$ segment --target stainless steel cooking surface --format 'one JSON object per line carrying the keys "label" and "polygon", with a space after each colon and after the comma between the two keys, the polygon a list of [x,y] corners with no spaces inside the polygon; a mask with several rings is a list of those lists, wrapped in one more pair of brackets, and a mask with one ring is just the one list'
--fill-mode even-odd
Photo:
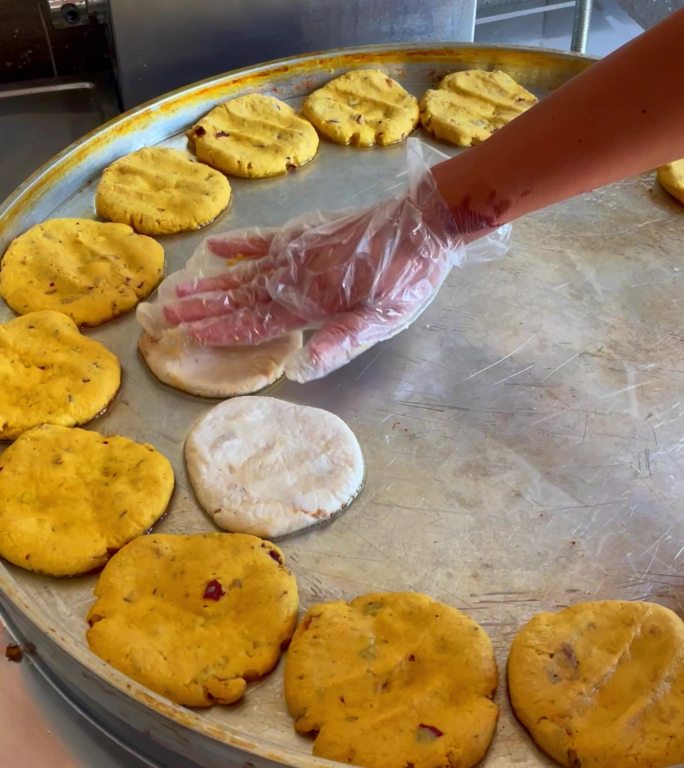
{"label": "stainless steel cooking surface", "polygon": [[[646,175],[548,209],[515,223],[512,254],[502,262],[475,264],[453,272],[434,304],[412,328],[322,381],[306,385],[281,382],[270,395],[329,409],[344,418],[358,435],[369,464],[365,490],[348,511],[329,526],[281,542],[299,584],[302,604],[377,590],[418,589],[466,611],[486,628],[495,644],[502,680],[496,699],[503,711],[485,766],[551,765],[533,746],[509,710],[503,680],[507,650],[517,628],[534,613],[591,598],[652,599],[684,612],[684,476],[678,471],[683,451],[681,336],[683,213]],[[217,764],[323,766],[327,763],[311,756],[311,741],[295,736],[282,696],[282,668],[252,687],[241,705],[196,713],[147,692],[87,652],[83,630],[95,576],[54,581],[6,565],[0,569],[3,606],[14,626],[35,645],[40,662],[77,691],[80,701],[205,767]],[[333,53],[234,73],[175,94],[102,128],[37,174],[0,212],[0,248],[31,224],[54,215],[92,215],[93,185],[106,163],[137,147],[157,143],[183,147],[182,130],[221,99],[249,90],[273,93],[297,105],[304,94],[339,72],[359,65],[381,66],[417,94],[451,68],[497,65],[541,95],[583,69],[587,59],[539,51],[434,46]],[[404,165],[404,147],[361,150],[322,143],[318,159],[287,177],[260,181],[233,180],[233,208],[203,232],[163,238],[170,271],[180,268],[203,235],[239,226],[280,224],[290,216],[316,207],[333,208],[373,202]],[[170,514],[158,528],[169,533],[214,530],[210,520],[196,507],[182,464],[182,443],[191,421],[214,405],[163,387],[149,375],[134,351],[138,330],[132,314],[89,332],[120,356],[125,369],[124,386],[109,412],[91,426],[155,443],[174,463],[178,485]],[[12,317],[3,306],[0,320]]]}

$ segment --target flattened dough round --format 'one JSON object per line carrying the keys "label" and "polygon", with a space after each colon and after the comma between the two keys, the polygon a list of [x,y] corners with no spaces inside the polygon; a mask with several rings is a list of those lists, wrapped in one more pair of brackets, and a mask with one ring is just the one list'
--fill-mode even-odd
{"label": "flattened dough round", "polygon": [[194,395],[223,398],[254,393],[270,385],[282,376],[285,363],[289,356],[302,347],[302,332],[296,332],[258,346],[221,348],[204,346],[190,340],[178,329],[169,329],[156,338],[143,332],[139,338],[138,347],[148,367],[158,379],[168,385]]}
{"label": "flattened dough round", "polygon": [[482,628],[460,611],[418,593],[379,593],[360,596],[348,603],[340,601],[312,606],[299,625],[288,651],[285,669],[285,698],[298,734],[315,735],[314,755],[370,768],[442,768],[449,766],[468,768],[482,759],[493,737],[499,710],[492,700],[497,686],[497,669],[490,640]]}
{"label": "flattened dough round", "polygon": [[79,325],[93,326],[123,314],[152,292],[163,276],[164,266],[164,250],[155,240],[135,233],[132,228],[124,224],[104,223],[83,219],[51,219],[28,230],[11,243],[0,264],[0,294],[14,311],[20,314],[42,310],[53,310],[64,313]]}
{"label": "flattened dough round", "polygon": [[118,359],[101,344],[82,335],[73,321],[61,313],[50,311],[42,311],[28,314],[0,325],[0,440],[12,440],[28,429],[46,423],[64,426],[75,426],[92,420],[104,410],[114,398],[120,386],[121,371]]}
{"label": "flattened dough round", "polygon": [[457,146],[468,147],[483,140],[537,102],[537,98],[503,71],[466,70],[449,74],[442,79],[437,90],[431,89],[426,92],[420,102],[421,125],[430,133]]}
{"label": "flattened dough round", "polygon": [[317,133],[311,124],[296,113],[288,104],[270,96],[252,94],[235,98],[217,106],[187,132],[190,143],[200,160],[230,175],[247,178],[260,178],[284,174],[291,168],[305,165],[315,157],[319,141]]}
{"label": "flattened dough round", "polygon": [[658,181],[667,192],[684,205],[684,158],[662,166],[657,169]]}
{"label": "flattened dough round", "polygon": [[222,173],[189,157],[185,152],[168,148],[144,148],[117,160],[105,169],[97,188],[95,202],[98,215],[109,221],[127,224],[141,234],[159,235],[196,230],[211,222],[228,206],[231,195],[230,183]]}
{"label": "flattened dough round", "polygon": [[281,536],[324,521],[343,509],[356,497],[363,483],[364,465],[360,447],[352,431],[341,419],[329,412],[268,397],[239,397],[221,403],[196,422],[186,439],[185,457],[190,480],[200,503],[220,528],[268,537]]}
{"label": "flattened dough round", "polygon": [[92,651],[136,681],[180,704],[193,707],[208,707],[215,703],[228,704],[243,698],[247,682],[263,677],[275,667],[295,628],[298,605],[297,585],[294,576],[285,568],[281,551],[269,542],[243,534],[210,533],[190,535],[151,535],[137,538],[120,550],[105,567],[95,588],[96,599],[88,614],[87,640]]}
{"label": "flattened dough round", "polygon": [[304,101],[302,112],[316,127],[321,134],[335,143],[369,147],[375,145],[386,146],[403,141],[414,129],[418,123],[419,113],[417,100],[398,83],[380,70],[355,70],[339,76],[311,94]]}
{"label": "flattened dough round", "polygon": [[514,711],[539,747],[561,764],[573,768],[663,768],[684,762],[684,622],[671,611],[659,605],[645,602],[598,601],[578,604],[555,613],[539,613],[522,628],[513,640],[508,661],[509,692]]}
{"label": "flattened dough round", "polygon": [[104,565],[112,554],[133,538],[146,532],[164,514],[173,489],[174,477],[170,462],[151,446],[118,436],[104,436],[92,431],[45,424],[25,432],[0,456],[0,555],[16,565],[29,570],[56,576],[68,576],[87,572]]}

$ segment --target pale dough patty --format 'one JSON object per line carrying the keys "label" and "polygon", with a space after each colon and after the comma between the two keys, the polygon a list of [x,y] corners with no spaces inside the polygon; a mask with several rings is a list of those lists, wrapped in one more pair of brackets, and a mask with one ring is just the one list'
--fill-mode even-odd
{"label": "pale dough patty", "polygon": [[364,475],[364,464],[359,444],[349,427],[335,415],[323,410],[266,397],[239,397],[219,404],[197,421],[186,438],[185,457],[189,476],[199,502],[221,528],[268,537],[281,536],[324,521],[346,507],[360,491]]}
{"label": "pale dough patty", "polygon": [[461,147],[467,147],[484,140],[534,104],[538,99],[503,71],[466,70],[449,74],[442,79],[437,89],[429,89],[421,99],[420,108],[421,125],[430,133],[439,138]]}
{"label": "pale dough patty", "polygon": [[105,436],[93,431],[44,424],[24,433],[0,456],[0,555],[19,567],[55,576],[69,576],[87,572],[104,565],[111,555],[132,539],[148,531],[166,510],[174,485],[174,475],[169,461],[152,447],[120,436]]}
{"label": "pale dough patty", "polygon": [[296,113],[288,104],[270,96],[252,94],[235,98],[217,106],[191,128],[187,133],[190,145],[200,160],[230,175],[247,178],[260,178],[283,174],[293,168],[304,165],[315,157],[319,142],[317,133],[311,124]]}
{"label": "pale dough patty", "polygon": [[684,158],[661,166],[657,170],[657,177],[660,184],[668,193],[684,205]]}
{"label": "pale dough patty", "polygon": [[554,613],[542,613],[534,616],[513,639],[508,662],[509,693],[514,711],[539,747],[561,764],[573,768],[663,768],[684,763],[684,623],[676,614],[659,605],[645,602],[599,601],[578,604]]}
{"label": "pale dough patty", "polygon": [[28,429],[46,423],[67,426],[80,425],[93,419],[103,411],[114,398],[120,386],[121,370],[118,358],[100,343],[81,334],[73,321],[65,315],[54,311],[43,311],[27,314],[0,325],[0,440],[12,440]]}
{"label": "pale dough patty", "polygon": [[87,640],[92,651],[125,674],[159,694],[189,708],[234,703],[245,694],[247,683],[267,675],[276,665],[294,630],[299,606],[296,579],[285,566],[282,552],[274,545],[256,537],[239,534],[209,533],[189,535],[153,535],[139,537],[121,549],[106,565],[94,590],[96,601],[89,610]]}
{"label": "pale dough patty", "polygon": [[355,70],[339,76],[311,94],[304,101],[302,112],[316,127],[321,134],[335,143],[367,147],[375,145],[386,146],[403,141],[416,127],[419,116],[418,101],[397,82],[380,70]]}
{"label": "pale dough patty", "polygon": [[285,699],[299,734],[315,736],[314,755],[369,768],[468,768],[483,759],[494,734],[499,709],[492,700],[498,677],[491,641],[484,630],[465,614],[426,595],[407,593],[377,593],[360,596],[347,603],[341,601],[312,605],[302,620],[289,647],[285,669]]}
{"label": "pale dough patty", "polygon": [[0,294],[12,309],[19,314],[42,310],[55,310],[66,315],[79,325],[93,326],[118,316],[136,306],[139,301],[149,295],[161,280],[164,270],[164,252],[162,246],[151,238],[137,234],[126,224],[98,222],[86,219],[51,219],[33,227],[12,241],[0,264]]}
{"label": "pale dough patty", "polygon": [[163,383],[194,395],[225,398],[257,392],[278,380],[283,374],[285,362],[291,355],[302,347],[302,332],[295,332],[257,346],[220,348],[204,346],[188,339],[180,329],[168,329],[157,338],[143,332],[139,338],[138,347],[142,356],[152,373]]}
{"label": "pale dough patty", "polygon": [[98,185],[95,200],[97,214],[106,220],[127,224],[141,234],[158,235],[196,230],[213,221],[228,205],[231,195],[230,184],[223,174],[205,164],[194,161],[185,153],[171,148],[144,148],[119,159],[106,168]]}

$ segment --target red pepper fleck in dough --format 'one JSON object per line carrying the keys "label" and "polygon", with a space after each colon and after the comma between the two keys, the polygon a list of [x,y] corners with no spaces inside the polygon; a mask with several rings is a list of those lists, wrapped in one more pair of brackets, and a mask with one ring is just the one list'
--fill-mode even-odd
{"label": "red pepper fleck in dough", "polygon": [[207,584],[205,588],[203,598],[218,601],[226,594],[222,586],[218,580],[212,579]]}
{"label": "red pepper fleck in dough", "polygon": [[435,726],[421,723],[418,727],[420,731],[424,731],[425,735],[432,734],[433,738],[438,738],[443,736],[443,732]]}
{"label": "red pepper fleck in dough", "polygon": [[278,564],[282,565],[283,563],[282,559],[278,553],[274,550],[269,550],[269,554],[271,558],[275,560]]}

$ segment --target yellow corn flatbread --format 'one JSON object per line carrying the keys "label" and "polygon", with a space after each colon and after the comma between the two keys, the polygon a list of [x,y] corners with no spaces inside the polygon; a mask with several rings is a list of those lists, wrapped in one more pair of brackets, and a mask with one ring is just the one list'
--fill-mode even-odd
{"label": "yellow corn flatbread", "polygon": [[348,603],[340,601],[312,606],[299,625],[287,655],[285,673],[285,697],[298,733],[315,736],[314,754],[337,761],[373,768],[443,768],[449,766],[468,768],[482,759],[494,734],[499,709],[492,700],[497,684],[497,669],[490,640],[482,628],[459,611],[417,593],[378,593],[361,596]]}
{"label": "yellow corn flatbread", "polygon": [[121,382],[121,371],[118,359],[101,344],[82,335],[72,320],[59,312],[43,311],[28,314],[0,325],[0,440],[12,440],[28,429],[45,423],[70,426],[86,423],[101,413],[115,397]]}
{"label": "yellow corn flatbread", "polygon": [[95,199],[97,214],[106,220],[127,224],[141,234],[159,235],[196,230],[211,222],[228,206],[231,195],[230,184],[223,174],[205,164],[197,162],[181,151],[168,148],[144,148],[119,159],[106,168],[98,185]]}
{"label": "yellow corn flatbread", "polygon": [[316,127],[321,134],[335,143],[367,147],[375,145],[386,146],[403,141],[414,129],[418,123],[419,113],[417,100],[397,82],[380,70],[354,70],[334,79],[308,96],[304,101],[302,112]]}
{"label": "yellow corn flatbread", "polygon": [[116,553],[104,568],[95,589],[96,601],[89,612],[87,639],[92,651],[136,681],[182,705],[200,707],[236,702],[245,694],[247,682],[261,678],[275,667],[295,628],[298,600],[296,581],[284,565],[282,553],[276,546],[257,537],[244,534],[212,533],[189,535],[150,535],[136,539]]}
{"label": "yellow corn flatbread", "polygon": [[84,573],[104,565],[112,554],[133,538],[146,532],[164,514],[173,489],[174,477],[170,462],[152,447],[118,436],[104,436],[88,430],[46,425],[26,431],[0,457],[0,555],[16,565],[29,570],[56,576],[66,576]]}
{"label": "yellow corn flatbread", "polygon": [[444,76],[437,89],[429,89],[420,101],[420,117],[422,126],[436,137],[461,147],[467,147],[484,140],[535,103],[538,99],[507,74],[501,71],[465,70]]}
{"label": "yellow corn flatbread", "polygon": [[598,601],[574,605],[558,612],[538,614],[522,628],[513,640],[508,661],[509,692],[514,711],[539,747],[561,764],[573,768],[661,768],[684,763],[684,622],[671,611],[659,605],[644,602]]}
{"label": "yellow corn flatbread", "polygon": [[684,205],[684,158],[671,163],[661,166],[657,170],[657,178],[662,187],[672,196]]}
{"label": "yellow corn flatbread", "polygon": [[164,269],[164,254],[162,246],[152,239],[135,233],[132,228],[124,224],[104,223],[83,219],[52,219],[31,228],[11,243],[0,264],[0,294],[14,311],[20,314],[42,310],[53,310],[64,313],[79,325],[93,326],[118,316],[134,307],[142,299],[147,297],[161,280]]}
{"label": "yellow corn flatbread", "polygon": [[319,142],[318,136],[312,125],[296,113],[288,104],[270,96],[252,94],[235,98],[216,107],[190,129],[187,134],[191,146],[200,160],[230,175],[247,178],[262,178],[286,173],[289,169],[304,165],[315,157]]}

